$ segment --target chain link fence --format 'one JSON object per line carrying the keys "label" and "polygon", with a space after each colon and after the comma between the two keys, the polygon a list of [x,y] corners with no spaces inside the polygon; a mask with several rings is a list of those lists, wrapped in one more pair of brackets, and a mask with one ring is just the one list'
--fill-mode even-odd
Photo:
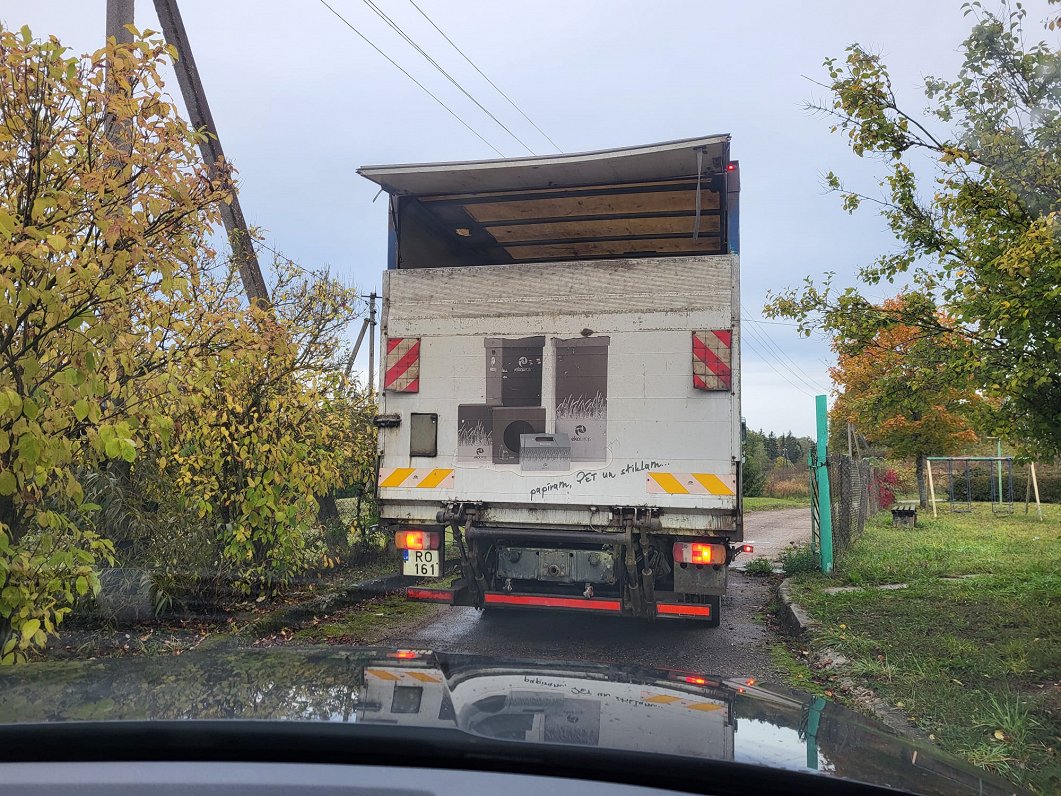
{"label": "chain link fence", "polygon": [[859,537],[864,529],[867,519],[882,510],[880,474],[875,466],[865,460],[859,460],[843,455],[833,455],[828,457],[828,467],[832,520],[832,530],[834,553],[838,553],[849,547],[851,543]]}

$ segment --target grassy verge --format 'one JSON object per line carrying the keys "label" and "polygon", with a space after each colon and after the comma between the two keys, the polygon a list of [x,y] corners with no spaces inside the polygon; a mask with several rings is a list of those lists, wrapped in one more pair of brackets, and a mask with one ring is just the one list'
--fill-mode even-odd
{"label": "grassy verge", "polygon": [[794,498],[754,497],[744,497],[744,510],[747,512],[777,510],[793,508],[798,508],[809,507],[810,504],[808,499]]}
{"label": "grassy verge", "polygon": [[409,602],[403,595],[387,595],[348,607],[327,616],[313,619],[296,629],[284,629],[270,637],[260,640],[257,645],[271,645],[288,642],[299,645],[334,644],[370,645],[378,643],[395,630],[411,622],[417,621],[438,608],[428,603]]}
{"label": "grassy verge", "polygon": [[385,552],[370,553],[358,563],[322,572],[300,584],[292,585],[282,595],[257,601],[248,600],[217,608],[209,613],[168,614],[137,622],[114,622],[101,617],[61,625],[57,636],[42,653],[36,655],[30,660],[54,660],[141,655],[179,655],[195,649],[256,643],[259,639],[271,637],[286,625],[303,623],[315,619],[317,614],[364,601],[353,591],[359,583],[393,574],[396,570],[395,558]]}
{"label": "grassy verge", "polygon": [[[892,528],[887,513],[871,520],[863,536],[838,560],[834,578],[805,573],[792,579],[794,596],[823,626],[811,643],[831,647],[850,659],[840,672],[870,686],[948,750],[1038,792],[1059,792],[1061,773],[1056,746],[1061,728],[1061,506],[1044,506],[1045,523],[1030,515],[994,516],[988,506],[978,505],[974,514],[941,514],[937,520],[920,511],[917,529]],[[854,585],[868,588],[829,595],[823,589],[837,585]],[[905,589],[877,590],[874,585],[908,583]]]}

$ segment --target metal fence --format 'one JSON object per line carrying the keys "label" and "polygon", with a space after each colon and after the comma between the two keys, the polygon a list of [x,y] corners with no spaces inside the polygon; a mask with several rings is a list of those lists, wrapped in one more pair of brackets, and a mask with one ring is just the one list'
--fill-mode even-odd
{"label": "metal fence", "polygon": [[831,504],[833,545],[836,553],[844,550],[861,535],[867,519],[881,510],[881,486],[878,473],[875,467],[865,460],[859,460],[843,455],[828,456],[828,467]]}

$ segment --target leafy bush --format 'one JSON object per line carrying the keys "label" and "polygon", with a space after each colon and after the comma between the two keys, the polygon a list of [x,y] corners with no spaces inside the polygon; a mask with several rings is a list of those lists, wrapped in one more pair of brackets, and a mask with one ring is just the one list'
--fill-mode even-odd
{"label": "leafy bush", "polygon": [[809,544],[791,546],[781,553],[782,569],[785,575],[789,576],[801,573],[818,571],[820,567],[819,559]]}
{"label": "leafy bush", "polygon": [[768,576],[773,574],[773,564],[770,559],[761,556],[754,559],[747,564],[744,571],[749,575],[762,576]]}
{"label": "leafy bush", "polygon": [[354,424],[352,408],[359,397],[343,377],[334,359],[341,333],[355,316],[357,293],[323,277],[305,281],[291,266],[280,266],[270,309],[221,307],[215,320],[217,348],[194,360],[180,375],[180,391],[186,398],[164,464],[200,518],[210,518],[216,530],[221,557],[235,569],[237,587],[246,592],[278,588],[309,567],[334,565],[321,535],[309,536],[319,514],[316,496],[328,494],[345,481],[347,461],[357,442],[372,442],[371,427]]}

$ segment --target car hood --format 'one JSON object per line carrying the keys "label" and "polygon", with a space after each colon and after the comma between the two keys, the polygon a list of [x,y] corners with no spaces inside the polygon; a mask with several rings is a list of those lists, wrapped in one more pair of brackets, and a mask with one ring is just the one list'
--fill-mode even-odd
{"label": "car hood", "polygon": [[327,649],[277,648],[190,653],[177,657],[143,657],[76,662],[36,663],[0,670],[0,720],[7,723],[118,720],[267,720],[372,723],[447,730],[500,740],[637,751],[752,764],[834,776],[926,794],[1013,793],[1013,788],[928,746],[895,735],[885,727],[823,699],[746,680],[721,680],[704,674],[639,667],[517,661],[410,650],[331,647]]}

